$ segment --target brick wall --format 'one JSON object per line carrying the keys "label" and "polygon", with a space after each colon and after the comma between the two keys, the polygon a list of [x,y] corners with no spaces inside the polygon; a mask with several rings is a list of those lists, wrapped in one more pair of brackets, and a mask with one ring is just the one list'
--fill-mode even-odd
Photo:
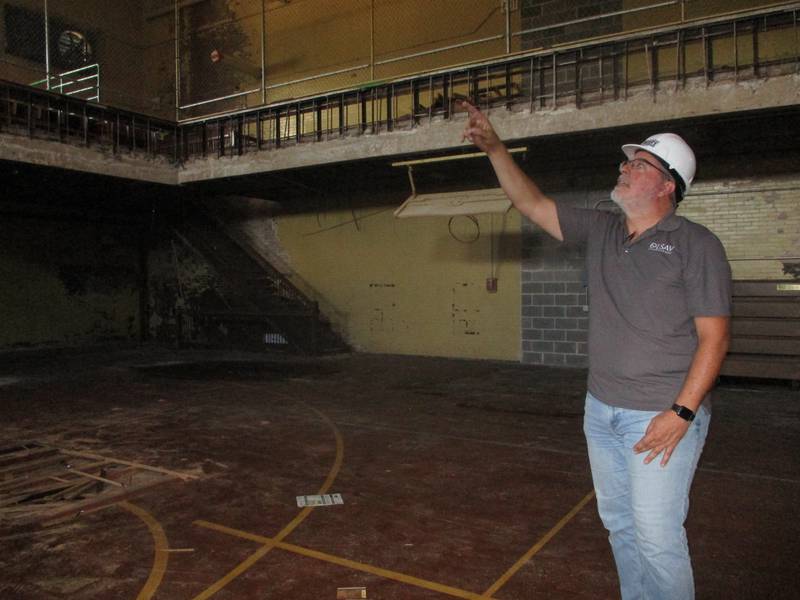
{"label": "brick wall", "polygon": [[[524,219],[522,226],[521,297],[522,363],[558,366],[587,367],[588,301],[585,280],[584,253],[581,248],[567,246],[553,239],[537,226]],[[581,207],[591,207],[608,200],[608,191],[584,191],[551,195],[559,202],[571,203]]]}
{"label": "brick wall", "polygon": [[800,278],[800,260],[791,257],[800,257],[800,178],[781,178],[756,181],[730,181],[699,184],[693,188],[691,195],[680,205],[679,214],[705,225],[717,234],[725,246],[735,279],[773,279]]}

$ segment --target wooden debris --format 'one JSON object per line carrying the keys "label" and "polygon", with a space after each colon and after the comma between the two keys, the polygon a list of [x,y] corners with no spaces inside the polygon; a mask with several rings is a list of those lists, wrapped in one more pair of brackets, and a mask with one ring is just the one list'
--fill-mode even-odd
{"label": "wooden debris", "polygon": [[[142,490],[176,479],[183,481],[198,478],[194,475],[135,462],[62,448],[46,443],[27,441],[0,449],[0,527],[50,522],[65,516],[72,518],[87,511],[118,502]],[[175,551],[191,551],[179,549]]]}
{"label": "wooden debris", "polygon": [[367,599],[366,587],[341,587],[337,589],[336,600],[360,600]]}

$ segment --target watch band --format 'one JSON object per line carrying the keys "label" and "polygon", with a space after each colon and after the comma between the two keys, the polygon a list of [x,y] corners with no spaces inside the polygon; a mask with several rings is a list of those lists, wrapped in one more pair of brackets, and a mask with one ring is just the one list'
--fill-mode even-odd
{"label": "watch band", "polygon": [[690,422],[694,420],[695,416],[695,412],[689,409],[684,406],[677,404],[673,404],[671,408],[679,417],[685,420]]}

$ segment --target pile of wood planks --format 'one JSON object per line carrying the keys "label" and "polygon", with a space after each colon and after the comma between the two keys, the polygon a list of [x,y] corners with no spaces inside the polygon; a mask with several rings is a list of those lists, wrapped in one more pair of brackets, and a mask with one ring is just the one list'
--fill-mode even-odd
{"label": "pile of wood planks", "polygon": [[89,509],[95,509],[127,498],[135,493],[167,481],[195,479],[195,476],[135,462],[63,448],[36,441],[25,441],[0,445],[0,528],[50,521],[72,515],[76,516]]}

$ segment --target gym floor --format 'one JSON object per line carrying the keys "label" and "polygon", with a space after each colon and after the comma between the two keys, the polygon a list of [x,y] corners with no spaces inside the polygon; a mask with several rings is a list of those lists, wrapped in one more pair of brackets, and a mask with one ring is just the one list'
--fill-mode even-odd
{"label": "gym floor", "polygon": [[[314,358],[241,353],[140,348],[89,353],[7,354],[0,365],[0,596],[3,600],[98,599],[307,599],[366,598],[374,600],[443,599],[601,599],[618,597],[613,558],[597,514],[581,427],[585,372],[484,361],[359,354]],[[796,598],[800,584],[796,558],[800,552],[800,393],[786,382],[723,380],[716,392],[711,430],[692,491],[688,531],[699,598]],[[299,507],[297,497],[323,494],[331,504]]]}

